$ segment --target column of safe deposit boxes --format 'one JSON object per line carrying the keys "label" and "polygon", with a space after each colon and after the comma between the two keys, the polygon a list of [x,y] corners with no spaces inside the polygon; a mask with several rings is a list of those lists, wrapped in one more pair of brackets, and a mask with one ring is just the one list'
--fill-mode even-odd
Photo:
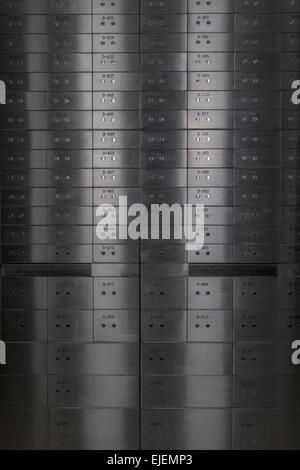
{"label": "column of safe deposit boxes", "polygon": [[[223,449],[300,448],[298,428],[300,420],[299,371],[292,359],[292,346],[299,333],[299,275],[296,264],[299,259],[299,187],[299,113],[291,97],[299,66],[300,0],[4,0],[0,6],[0,77],[7,85],[7,104],[1,108],[1,155],[2,289],[1,338],[7,342],[7,365],[0,368],[0,449]],[[115,206],[119,214],[119,196],[127,196],[127,203],[205,204],[204,248],[188,252],[184,240],[102,240],[96,226],[104,204]]]}
{"label": "column of safe deposit boxes", "polygon": [[[139,44],[139,9],[126,7],[135,2],[118,2],[118,11],[111,10],[115,3],[98,1],[14,0],[0,2],[1,38],[1,77],[7,84],[7,104],[1,111],[2,211],[2,251],[5,275],[2,280],[2,337],[7,343],[7,365],[0,370],[0,448],[5,449],[31,448],[70,449],[139,448],[138,312],[138,250],[136,245],[115,245],[100,243],[93,228],[97,206],[103,202],[114,203],[119,186],[126,186],[125,193],[134,196],[138,182],[135,168],[138,162],[136,155],[139,142],[137,131]],[[115,110],[132,108],[130,118],[122,111]],[[125,43],[123,33],[135,33]],[[118,27],[121,34],[114,37]]]}

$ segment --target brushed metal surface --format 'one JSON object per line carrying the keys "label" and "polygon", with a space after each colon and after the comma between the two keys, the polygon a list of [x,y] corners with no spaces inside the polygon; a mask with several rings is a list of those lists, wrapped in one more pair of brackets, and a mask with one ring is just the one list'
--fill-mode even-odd
{"label": "brushed metal surface", "polygon": [[47,345],[42,343],[8,343],[6,348],[7,358],[7,364],[1,368],[0,373],[1,376],[18,376],[16,375],[27,376],[42,375],[47,374]]}
{"label": "brushed metal surface", "polygon": [[232,311],[228,310],[227,311],[221,310],[190,310],[188,313],[188,321],[187,325],[188,333],[188,340],[192,342],[222,342],[224,343],[229,342],[231,343],[233,339],[232,334]]}
{"label": "brushed metal surface", "polygon": [[[44,374],[40,376],[30,376],[0,377],[0,404],[1,408],[41,408],[47,406],[47,378]],[[21,389],[23,393],[19,393]]]}
{"label": "brushed metal surface", "polygon": [[49,407],[62,408],[67,407],[112,408],[138,408],[138,377],[114,376],[76,376],[54,375],[49,377],[48,382],[48,397]]}
{"label": "brushed metal surface", "polygon": [[158,309],[156,310],[147,310],[143,309],[141,320],[142,338],[143,342],[147,343],[178,342],[185,342],[187,338],[186,329],[186,311],[182,310],[176,310],[166,311]]}
{"label": "brushed metal surface", "polygon": [[169,375],[173,376],[182,375],[210,375],[214,376],[223,375],[231,375],[232,367],[232,346],[228,344],[191,343],[183,344],[158,344],[144,344],[142,347],[142,374],[151,376],[162,375]]}
{"label": "brushed metal surface", "polygon": [[221,410],[215,409],[200,409],[196,410],[144,410],[142,414],[142,448],[147,450],[162,449],[160,450],[177,449],[192,450],[211,449],[225,450],[231,448],[231,411],[223,409]]}
{"label": "brushed metal surface", "polygon": [[48,344],[48,374],[65,374],[102,375],[138,375],[138,347],[134,344],[81,344],[59,343],[57,344]]}
{"label": "brushed metal surface", "polygon": [[101,409],[73,410],[63,409],[61,410],[50,410],[49,417],[50,440],[49,447],[53,450],[94,450],[99,449],[108,450],[112,450],[116,447],[121,450],[127,450],[138,447],[138,412],[134,410],[108,409]]}
{"label": "brushed metal surface", "polygon": [[144,409],[201,408],[228,408],[232,406],[232,381],[231,377],[220,376],[212,377],[199,376],[175,377],[157,376],[159,377],[144,377],[142,385],[142,405]]}
{"label": "brushed metal surface", "polygon": [[47,328],[48,332],[48,341],[58,342],[60,341],[64,342],[68,341],[73,342],[89,342],[93,341],[93,310],[73,310],[62,309],[58,310],[48,310],[48,316]]}
{"label": "brushed metal surface", "polygon": [[45,450],[48,446],[48,415],[47,410],[37,409],[17,410],[0,410],[0,432],[1,436],[0,447],[3,450]]}
{"label": "brushed metal surface", "polygon": [[8,342],[29,342],[33,341],[38,342],[43,342],[47,340],[47,310],[32,310],[16,309],[10,308],[12,309],[2,310],[2,335],[4,340]]}
{"label": "brushed metal surface", "polygon": [[188,303],[190,309],[227,309],[231,310],[233,305],[233,289],[232,280],[229,278],[213,278],[189,278],[189,286]]}
{"label": "brushed metal surface", "polygon": [[139,339],[139,319],[138,310],[94,310],[94,340],[98,342],[111,342],[138,343]]}

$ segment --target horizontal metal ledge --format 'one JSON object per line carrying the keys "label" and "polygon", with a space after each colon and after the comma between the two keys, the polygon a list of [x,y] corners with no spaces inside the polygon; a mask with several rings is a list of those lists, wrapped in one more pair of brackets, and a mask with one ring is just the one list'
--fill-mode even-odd
{"label": "horizontal metal ledge", "polygon": [[260,276],[277,277],[278,273],[278,266],[275,264],[211,264],[207,265],[197,264],[189,264],[189,277],[208,276],[232,277],[255,276]]}
{"label": "horizontal metal ledge", "polygon": [[2,264],[2,276],[13,276],[18,275],[27,276],[39,276],[43,277],[52,276],[83,276],[88,277],[92,275],[92,264]]}

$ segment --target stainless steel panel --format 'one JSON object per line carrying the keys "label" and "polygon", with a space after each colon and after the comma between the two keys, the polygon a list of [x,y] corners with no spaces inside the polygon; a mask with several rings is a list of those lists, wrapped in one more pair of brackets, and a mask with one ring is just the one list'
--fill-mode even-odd
{"label": "stainless steel panel", "polygon": [[187,253],[184,244],[179,244],[180,240],[173,241],[173,231],[174,233],[173,226],[170,230],[171,234],[171,243],[169,240],[166,242],[160,240],[158,241],[142,241],[142,246],[141,257],[142,263],[183,263],[187,262]]}
{"label": "stainless steel panel", "polygon": [[275,113],[271,111],[235,111],[235,125],[236,129],[259,129],[263,128],[274,129],[279,129],[281,126],[281,121],[279,113]]}
{"label": "stainless steel panel", "polygon": [[92,145],[92,132],[88,131],[76,131],[68,130],[62,131],[59,130],[55,131],[47,131],[47,145],[49,149],[72,149],[77,150],[78,148],[85,149],[91,149]]}
{"label": "stainless steel panel", "polygon": [[235,163],[237,168],[275,168],[280,166],[280,153],[279,149],[256,149],[250,150],[244,149],[240,149],[235,151]]}
{"label": "stainless steel panel", "polygon": [[279,239],[279,231],[277,227],[271,226],[257,226],[253,225],[249,227],[245,226],[236,226],[234,237],[236,245],[240,245],[243,243],[260,243],[258,244],[264,243],[267,241],[270,243],[277,243]]}
{"label": "stainless steel panel", "polygon": [[281,289],[279,297],[280,307],[286,309],[297,309],[299,305],[300,288],[299,290],[300,281],[299,277],[290,278],[286,277],[288,278],[281,279]]}
{"label": "stainless steel panel", "polygon": [[[20,407],[24,408],[45,407],[47,406],[47,380],[46,376],[32,376],[30,377],[0,377],[0,398],[1,408],[15,408]],[[22,393],[19,393],[21,389]]]}
{"label": "stainless steel panel", "polygon": [[208,167],[213,168],[217,167],[228,168],[233,167],[234,159],[233,153],[228,150],[190,150],[188,153],[188,166],[191,168],[206,168]]}
{"label": "stainless steel panel", "polygon": [[187,200],[186,188],[173,188],[175,189],[169,188],[165,189],[161,188],[159,189],[152,189],[148,191],[144,191],[142,195],[142,202],[147,205],[152,204],[159,204],[166,203],[170,205],[177,203],[178,204],[186,204]]}
{"label": "stainless steel panel", "polygon": [[36,410],[31,409],[29,410],[1,410],[0,415],[0,431],[1,437],[0,448],[3,450],[43,450],[47,449],[48,443],[48,415],[47,410],[36,409]]}
{"label": "stainless steel panel", "polygon": [[138,150],[104,150],[102,151],[94,151],[93,158],[93,167],[96,168],[118,169],[133,168],[139,168],[139,154]]}
{"label": "stainless steel panel", "polygon": [[[178,110],[186,110],[187,106],[187,92],[183,91],[173,91],[169,92],[161,91],[160,92],[154,91],[143,91],[141,99],[142,99],[142,110],[150,109],[154,109],[169,110],[173,109],[177,110],[176,115],[177,115]],[[156,83],[152,86],[156,89]]]}
{"label": "stainless steel panel", "polygon": [[2,206],[18,206],[22,205],[35,206],[42,206],[46,205],[46,189],[42,188],[31,188],[17,189],[10,188],[12,189],[3,189],[1,194],[2,198]]}
{"label": "stainless steel panel", "polygon": [[93,94],[93,104],[94,110],[139,110],[139,92],[121,92],[109,91],[107,92],[98,92]]}
{"label": "stainless steel panel", "polygon": [[233,35],[230,33],[201,33],[195,34],[189,34],[188,42],[188,48],[189,52],[206,51],[219,51],[230,52],[234,50],[234,44]]}
{"label": "stainless steel panel", "polygon": [[134,278],[94,278],[94,307],[100,309],[135,309],[138,305],[138,296],[139,292],[138,283],[138,279]]}
{"label": "stainless steel panel", "polygon": [[34,35],[28,34],[23,36],[1,35],[0,52],[34,53],[47,53],[46,39],[44,35]]}
{"label": "stainless steel panel", "polygon": [[233,148],[234,144],[234,135],[233,131],[227,130],[199,130],[197,131],[188,131],[188,137],[189,147],[192,149],[196,148],[209,149],[228,149]]}
{"label": "stainless steel panel", "polygon": [[60,14],[52,15],[46,14],[46,32],[49,34],[57,33],[61,33],[65,34],[67,33],[84,34],[88,34],[92,32],[92,26],[91,15]]}
{"label": "stainless steel panel", "polygon": [[69,73],[52,73],[47,76],[49,91],[87,91],[92,90],[92,73],[83,73],[79,72],[75,73]]}
{"label": "stainless steel panel", "polygon": [[142,0],[141,5],[141,12],[144,13],[180,13],[182,14],[187,12],[187,0],[166,0],[162,2],[158,0],[151,1],[147,0]]}
{"label": "stainless steel panel", "polygon": [[78,342],[89,342],[93,341],[93,310],[75,310],[50,310],[48,313],[48,341],[67,342],[65,341]]}
{"label": "stainless steel panel", "polygon": [[93,261],[97,263],[138,263],[139,259],[139,252],[137,244],[118,244],[110,243],[104,244],[104,243],[94,247],[93,257]]}
{"label": "stainless steel panel", "polygon": [[233,338],[232,323],[232,310],[192,310],[188,312],[188,321],[187,325],[188,331],[188,340],[192,342],[232,342]]}
{"label": "stainless steel panel", "polygon": [[157,410],[145,410],[142,414],[142,449],[161,449],[166,450],[170,449],[197,450],[222,450],[231,449],[231,423],[232,419],[230,410],[219,410],[215,409],[205,410],[175,410],[171,411]]}
{"label": "stainless steel panel", "polygon": [[70,187],[74,188],[79,187],[92,188],[92,170],[86,169],[52,169],[47,171],[47,183],[48,187],[59,187],[61,186],[66,187]]}
{"label": "stainless steel panel", "polygon": [[298,391],[299,387],[299,377],[295,376],[278,376],[260,377],[247,376],[243,377],[234,377],[234,406],[241,408],[299,408],[300,404]]}
{"label": "stainless steel panel", "polygon": [[298,410],[248,410],[244,409],[235,411],[234,416],[234,449],[239,450],[294,450],[299,449],[300,444],[297,430],[299,426],[300,414]]}
{"label": "stainless steel panel", "polygon": [[228,129],[233,128],[234,124],[234,111],[204,111],[188,111],[188,128],[193,129]]}
{"label": "stainless steel panel", "polygon": [[8,343],[6,348],[7,358],[7,364],[0,369],[0,376],[9,375],[42,375],[47,373],[47,353],[46,344],[38,343]]}
{"label": "stainless steel panel", "polygon": [[206,224],[221,225],[231,225],[233,220],[233,209],[230,207],[205,207],[204,212],[205,222]]}
{"label": "stainless steel panel", "polygon": [[[234,250],[234,262],[241,263],[274,263],[278,262],[278,249],[276,246],[269,244],[262,245],[235,245]],[[266,241],[270,243],[267,239]]]}
{"label": "stainless steel panel", "polygon": [[235,345],[234,356],[234,369],[236,375],[253,375],[257,376],[272,375],[297,375],[297,366],[293,365],[291,359],[292,350],[290,343],[277,343],[243,342]]}
{"label": "stainless steel panel", "polygon": [[235,17],[235,28],[238,33],[243,32],[257,32],[255,31],[275,32],[279,31],[280,25],[279,20],[280,22],[280,15],[271,13],[266,14],[262,14],[255,12],[256,13],[238,14]]}
{"label": "stainless steel panel", "polygon": [[177,131],[142,131],[142,148],[158,148],[160,149],[186,148],[187,142],[187,132],[182,130]]}
{"label": "stainless steel panel", "polygon": [[231,375],[232,365],[232,346],[224,344],[196,344],[189,343],[185,344],[154,344],[156,345],[144,344],[142,347],[142,374],[153,376],[160,375],[185,375],[189,376],[194,375]]}
{"label": "stainless steel panel", "polygon": [[105,111],[95,111],[93,114],[93,129],[135,129],[139,127],[139,115],[138,111],[118,111],[109,110]]}
{"label": "stainless steel panel", "polygon": [[4,308],[21,309],[25,306],[29,309],[47,309],[47,278],[29,277],[20,277],[4,277],[2,281],[2,304]]}
{"label": "stainless steel panel", "polygon": [[46,150],[28,150],[30,151],[20,150],[19,151],[13,150],[9,151],[3,150],[1,153],[1,168],[6,169],[19,169],[42,168],[46,168]]}
{"label": "stainless steel panel", "polygon": [[98,342],[117,342],[132,343],[130,342],[138,343],[139,339],[139,312],[136,310],[95,310],[94,317],[94,340]]}
{"label": "stainless steel panel", "polygon": [[213,169],[207,168],[205,169],[195,169],[189,170],[188,175],[189,181],[188,183],[189,187],[199,187],[197,186],[206,187],[216,187],[220,186],[225,187],[229,187],[233,186],[234,182],[234,171],[230,169]]}
{"label": "stainless steel panel", "polygon": [[280,36],[275,33],[268,33],[267,35],[262,32],[254,32],[248,33],[236,34],[234,39],[235,45],[235,51],[248,51],[267,52],[271,52],[275,51],[280,52],[281,46]]}
{"label": "stainless steel panel", "polygon": [[270,90],[279,89],[281,86],[281,77],[278,75],[271,72],[262,72],[260,71],[256,72],[250,71],[245,72],[237,72],[235,75],[235,88],[239,90],[239,89],[244,90]]}
{"label": "stainless steel panel", "polygon": [[233,188],[197,188],[193,189],[188,189],[188,202],[191,204],[203,204],[206,206],[226,205],[229,206],[233,205]]}
{"label": "stainless steel panel", "polygon": [[189,72],[188,77],[189,86],[189,90],[199,90],[203,91],[208,90],[230,90],[234,88],[234,72],[207,72]]}
{"label": "stainless steel panel", "polygon": [[295,52],[291,53],[287,53],[283,54],[283,58],[282,60],[283,64],[283,68],[287,71],[298,71],[299,69],[300,54]]}
{"label": "stainless steel panel", "polygon": [[276,341],[279,337],[279,322],[278,313],[270,310],[251,310],[250,306],[248,310],[235,310],[234,316],[235,336],[236,341]]}
{"label": "stainless steel panel", "polygon": [[[67,53],[92,53],[92,42],[91,35],[87,34],[81,34],[77,36],[65,35],[59,34],[61,35],[49,35],[47,39],[47,47],[44,53],[49,51],[54,52],[61,52],[63,51]],[[34,50],[30,50],[27,52],[35,52]]]}
{"label": "stainless steel panel", "polygon": [[113,2],[105,2],[101,0],[93,0],[93,13],[115,13],[113,12],[121,13],[134,14],[139,12],[139,4],[138,0],[127,0],[126,4],[124,4],[123,0],[116,0]]}
{"label": "stainless steel panel", "polygon": [[[71,110],[90,110],[92,107],[92,92],[80,92],[82,93],[74,92],[59,92],[61,93],[50,92],[47,96],[47,110],[59,110],[63,109],[64,111]],[[51,112],[51,117],[52,115],[56,116],[57,115]]]}
{"label": "stainless steel panel", "polygon": [[189,100],[188,105],[190,109],[200,110],[209,109],[222,109],[220,110],[229,109],[234,109],[234,96],[232,91],[201,91],[197,92],[189,92],[188,96]]}
{"label": "stainless steel panel", "polygon": [[190,278],[188,284],[189,282],[188,306],[192,309],[210,309],[231,310],[233,306],[232,301],[233,292],[232,291],[232,280],[229,278],[219,278],[215,277],[213,278]]}
{"label": "stainless steel panel", "polygon": [[[235,107],[239,109],[239,108],[244,109],[248,111],[252,109],[256,111],[263,110],[272,110],[274,114],[274,109],[278,109],[278,114],[281,107],[280,98],[280,93],[272,91],[265,91],[263,92],[253,91],[236,91],[235,96]],[[263,127],[267,127],[265,123]]]}
{"label": "stainless steel panel", "polygon": [[88,111],[54,111],[56,112],[49,111],[47,114],[47,124],[49,129],[88,129],[92,128],[92,112]]}
{"label": "stainless steel panel", "polygon": [[204,53],[198,52],[200,53],[188,53],[188,70],[194,72],[210,71],[211,72],[217,71],[222,72],[229,72],[234,70],[234,53],[226,53],[210,52]]}
{"label": "stainless steel panel", "polygon": [[[252,12],[261,11],[265,11],[270,12],[275,11],[279,11],[280,7],[280,2],[273,2],[273,0],[249,0],[246,2],[243,0],[235,0],[235,6],[236,10],[243,12],[243,11],[247,12],[248,11]],[[283,3],[287,3],[289,2],[285,2]]]}
{"label": "stainless steel panel", "polygon": [[5,131],[0,131],[0,146],[3,148],[17,150],[26,148],[37,149],[46,149],[46,132],[32,131],[31,132],[25,131],[17,131],[7,130]]}
{"label": "stainless steel panel", "polygon": [[213,14],[207,13],[205,14],[190,14],[188,17],[188,29],[190,33],[199,32],[211,32],[215,33],[233,31],[234,21],[233,15],[229,14]]}
{"label": "stainless steel panel", "polygon": [[143,91],[148,90],[159,90],[163,91],[176,90],[186,91],[187,87],[187,74],[184,72],[174,72],[170,73],[161,71],[162,72],[155,72],[141,73],[141,87]]}
{"label": "stainless steel panel", "polygon": [[153,150],[143,150],[141,157],[142,159],[142,166],[148,169],[156,168],[186,168],[187,164],[187,152],[184,150],[175,150],[171,151],[167,149],[165,150],[155,149]]}
{"label": "stainless steel panel", "polygon": [[138,412],[134,410],[123,410],[113,409],[107,410],[93,409],[87,410],[56,410],[50,411],[49,419],[50,435],[50,448],[53,450],[93,450],[101,449],[106,450],[112,450],[116,447],[121,450],[128,450],[138,447],[139,438],[138,434],[139,418]]}
{"label": "stainless steel panel", "polygon": [[8,226],[2,227],[1,236],[3,245],[18,245],[20,244],[29,245],[30,243],[35,244],[47,244],[47,234],[46,227],[40,226],[41,227],[35,226]]}
{"label": "stainless steel panel", "polygon": [[180,342],[186,342],[186,311],[180,310],[165,311],[157,309],[158,310],[143,310],[141,318],[142,326],[141,324],[142,334],[143,343]]}
{"label": "stainless steel panel", "polygon": [[19,13],[28,14],[44,14],[45,10],[45,0],[7,0],[2,3],[0,7],[0,13],[8,13],[12,12],[14,14],[21,14]]}
{"label": "stainless steel panel", "polygon": [[[50,67],[51,71],[64,72],[64,71],[73,72],[80,72],[83,70],[92,71],[92,54],[76,54],[54,54],[48,55],[48,67]],[[33,71],[37,71],[32,69],[31,69]]]}
{"label": "stainless steel panel", "polygon": [[187,35],[182,33],[180,34],[159,34],[161,35],[146,34],[142,35],[141,40],[141,48],[142,52],[187,52]]}
{"label": "stainless steel panel", "polygon": [[49,374],[60,374],[105,375],[137,375],[138,371],[138,346],[134,344],[79,344],[62,343],[58,344],[48,344],[48,370]]}
{"label": "stainless steel panel", "polygon": [[3,170],[2,172],[1,179],[3,187],[9,187],[13,188],[20,187],[28,187],[33,188],[46,186],[45,170],[36,169],[28,170],[23,169],[21,170]]}
{"label": "stainless steel panel", "polygon": [[143,53],[141,63],[141,68],[142,72],[157,71],[166,71],[170,72],[175,71],[187,71],[187,58],[186,53]]}
{"label": "stainless steel panel", "polygon": [[222,13],[233,12],[234,10],[234,0],[211,0],[210,2],[206,2],[202,3],[197,0],[189,0],[188,5],[188,9],[189,13]]}
{"label": "stainless steel panel", "polygon": [[[284,31],[289,32],[287,31],[295,32],[299,32],[299,15],[300,14],[296,15],[292,13],[287,13],[289,14],[285,14],[281,15],[280,20],[280,24]],[[298,8],[298,12],[299,14],[299,10]]]}
{"label": "stainless steel panel", "polygon": [[274,130],[270,130],[266,129],[267,130],[247,131],[236,131],[235,136],[235,144],[237,148],[258,148],[256,147],[266,148],[279,147],[280,135],[278,131]]}
{"label": "stainless steel panel", "polygon": [[252,308],[256,309],[260,307],[269,309],[276,308],[277,304],[276,294],[277,290],[276,283],[276,279],[272,278],[263,278],[253,277],[251,278],[235,278],[233,282],[234,282],[233,292],[234,308],[239,309],[246,310],[246,311]]}
{"label": "stainless steel panel", "polygon": [[0,28],[2,33],[31,33],[40,34],[45,33],[45,17],[42,13],[42,15],[15,15],[17,14],[9,15],[5,14],[0,16]]}
{"label": "stainless steel panel", "polygon": [[11,309],[7,310],[2,310],[2,335],[4,340],[10,342],[15,342],[19,341],[24,342],[29,342],[33,341],[40,342],[46,341],[47,335],[47,314],[46,310],[24,310],[22,309],[18,310]]}
{"label": "stainless steel panel", "polygon": [[47,150],[47,169],[54,168],[92,168],[92,151],[76,150],[59,150],[59,149],[55,151],[53,150]]}
{"label": "stainless steel panel", "polygon": [[149,34],[162,33],[187,33],[187,23],[185,15],[170,14],[164,15],[158,15],[141,15],[141,24],[140,26],[142,34],[149,33]]}
{"label": "stainless steel panel", "polygon": [[49,205],[54,206],[65,206],[66,204],[70,204],[78,206],[93,206],[92,193],[92,188],[87,188],[84,190],[81,188],[63,188],[61,184],[57,185],[62,187],[60,188],[48,188],[47,193],[47,200]]}
{"label": "stainless steel panel", "polygon": [[188,257],[189,263],[232,263],[233,259],[233,250],[231,245],[204,245],[201,250],[193,251],[189,253]]}
{"label": "stainless steel panel", "polygon": [[116,91],[121,90],[137,92],[135,91],[139,88],[139,73],[128,73],[106,72],[101,73],[93,73],[93,87],[95,91]]}
{"label": "stainless steel panel", "polygon": [[235,69],[238,71],[243,71],[248,70],[252,72],[263,70],[266,72],[269,71],[276,71],[278,72],[281,68],[281,59],[280,54],[274,53],[269,53],[267,54],[246,52],[244,53],[235,53]]}
{"label": "stainless steel panel", "polygon": [[235,210],[235,223],[244,224],[251,224],[255,225],[259,224],[266,225],[277,225],[279,222],[280,212],[277,207],[263,207],[260,206],[256,207],[237,207]]}
{"label": "stainless steel panel", "polygon": [[80,14],[90,14],[92,11],[92,0],[72,0],[66,3],[62,0],[61,1],[53,0],[46,0],[46,11],[47,13]]}
{"label": "stainless steel panel", "polygon": [[61,226],[47,226],[47,243],[52,244],[56,243],[63,244],[67,243],[71,245],[77,244],[92,243],[93,228],[88,226]]}
{"label": "stainless steel panel", "polygon": [[93,212],[91,207],[70,207],[49,207],[47,210],[47,221],[49,225],[92,225],[93,221]]}
{"label": "stainless steel panel", "polygon": [[119,131],[113,130],[111,131],[94,131],[94,143],[96,148],[105,149],[122,149],[131,148],[135,149],[138,148],[139,142],[139,133],[136,131]]}
{"label": "stainless steel panel", "polygon": [[22,225],[20,226],[29,225],[46,225],[46,215],[44,207],[26,207],[12,208],[14,207],[8,208],[2,208],[1,215],[2,220],[4,225]]}
{"label": "stainless steel panel", "polygon": [[142,111],[141,124],[144,129],[171,129],[176,128],[183,129],[187,127],[187,115],[186,111],[178,110],[174,114],[174,111],[153,110],[151,111]]}
{"label": "stainless steel panel", "polygon": [[48,383],[48,398],[50,407],[61,408],[66,407],[129,408],[138,408],[138,394],[139,386],[137,377],[115,376],[49,376]]}
{"label": "stainless steel panel", "polygon": [[102,188],[94,189],[94,205],[105,204],[111,204],[115,206],[118,205],[120,196],[127,196],[127,201],[129,205],[139,202],[140,198],[139,192],[138,188],[106,188]]}
{"label": "stainless steel panel", "polygon": [[154,169],[152,170],[142,170],[141,176],[142,186],[143,188],[156,187],[163,187],[161,188],[169,187],[173,188],[180,187],[186,187],[187,181],[187,175],[185,169]]}
{"label": "stainless steel panel", "polygon": [[161,278],[157,277],[153,278],[149,277],[142,280],[142,308],[147,309],[157,308],[162,309],[168,309],[172,308],[179,309],[184,309],[186,306],[186,298],[187,294],[186,287],[186,282],[185,278]]}
{"label": "stainless steel panel", "polygon": [[8,246],[2,247],[1,254],[2,252],[2,259],[4,263],[45,263],[48,261],[47,256],[47,251],[44,245],[22,246]]}
{"label": "stainless steel panel", "polygon": [[93,15],[93,33],[106,33],[110,34],[117,33],[139,33],[139,15],[120,15],[115,13],[107,15]]}
{"label": "stainless steel panel", "polygon": [[223,376],[209,377],[192,376],[186,377],[163,377],[144,377],[142,385],[142,404],[144,409],[148,409],[187,408],[226,408],[232,406],[232,381],[231,377],[221,377]]}
{"label": "stainless steel panel", "polygon": [[48,307],[51,309],[62,309],[66,308],[87,309],[93,308],[93,300],[92,296],[93,288],[91,278],[69,277],[63,276],[65,277],[48,277]]}

